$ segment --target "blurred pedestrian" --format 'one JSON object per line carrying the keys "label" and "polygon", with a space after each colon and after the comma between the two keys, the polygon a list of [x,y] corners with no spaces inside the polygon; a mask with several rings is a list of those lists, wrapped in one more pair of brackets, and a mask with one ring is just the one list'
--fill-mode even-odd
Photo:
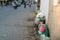
{"label": "blurred pedestrian", "polygon": [[1,7],[3,8],[4,1],[0,1],[1,3]]}
{"label": "blurred pedestrian", "polygon": [[31,7],[31,1],[29,4],[29,7]]}
{"label": "blurred pedestrian", "polygon": [[22,0],[21,4],[25,4],[23,3],[26,1]]}
{"label": "blurred pedestrian", "polygon": [[26,2],[24,2],[24,8],[26,8]]}
{"label": "blurred pedestrian", "polygon": [[17,8],[16,2],[12,2],[12,7],[13,5],[14,9],[18,9]]}
{"label": "blurred pedestrian", "polygon": [[18,1],[14,1],[15,4],[18,8]]}

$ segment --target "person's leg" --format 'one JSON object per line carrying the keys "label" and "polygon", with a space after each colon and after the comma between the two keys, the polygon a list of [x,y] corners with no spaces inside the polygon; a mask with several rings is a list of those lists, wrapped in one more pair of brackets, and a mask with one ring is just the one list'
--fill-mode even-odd
{"label": "person's leg", "polygon": [[1,7],[3,7],[3,1],[1,1]]}
{"label": "person's leg", "polygon": [[1,2],[1,8],[2,6],[2,0]]}
{"label": "person's leg", "polygon": [[0,7],[1,5],[1,0],[0,2]]}
{"label": "person's leg", "polygon": [[25,3],[25,7],[26,9],[26,5]]}
{"label": "person's leg", "polygon": [[15,9],[15,6],[12,7]]}
{"label": "person's leg", "polygon": [[24,8],[26,8],[25,2],[22,4],[24,4]]}
{"label": "person's leg", "polygon": [[31,5],[30,6],[31,8]]}
{"label": "person's leg", "polygon": [[17,9],[17,6],[14,6],[14,9]]}
{"label": "person's leg", "polygon": [[15,5],[15,10],[17,8]]}
{"label": "person's leg", "polygon": [[29,4],[29,7],[31,7],[31,4]]}
{"label": "person's leg", "polygon": [[16,5],[16,10],[18,6],[19,5]]}

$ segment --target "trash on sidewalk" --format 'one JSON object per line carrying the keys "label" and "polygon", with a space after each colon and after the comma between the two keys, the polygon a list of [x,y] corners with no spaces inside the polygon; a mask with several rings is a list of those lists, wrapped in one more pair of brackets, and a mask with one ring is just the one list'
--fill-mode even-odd
{"label": "trash on sidewalk", "polygon": [[[36,31],[36,29],[41,40],[50,40],[50,35],[48,25],[46,23],[46,18],[44,14],[43,13],[42,11],[41,13],[37,14],[34,21],[35,26],[34,30]],[[37,31],[37,29],[38,29],[38,30]]]}
{"label": "trash on sidewalk", "polygon": [[42,24],[42,27],[41,25],[38,31],[39,37],[40,35],[41,40],[51,40],[49,39],[50,37],[50,33],[49,32],[48,25],[44,24]]}

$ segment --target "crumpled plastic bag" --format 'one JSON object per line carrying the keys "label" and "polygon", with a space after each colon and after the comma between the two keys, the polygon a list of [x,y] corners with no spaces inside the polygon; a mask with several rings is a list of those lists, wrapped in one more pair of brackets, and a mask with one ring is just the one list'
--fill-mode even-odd
{"label": "crumpled plastic bag", "polygon": [[39,29],[40,32],[45,32],[46,30],[45,26],[44,25],[43,23]]}
{"label": "crumpled plastic bag", "polygon": [[41,21],[41,18],[44,16],[43,11],[42,12],[38,12],[38,13],[35,18],[34,22],[36,25],[38,21]]}
{"label": "crumpled plastic bag", "polygon": [[37,17],[40,16],[41,17],[45,16],[44,11],[38,11]]}
{"label": "crumpled plastic bag", "polygon": [[44,32],[38,31],[39,37],[40,35],[41,40],[50,40],[50,35],[48,25],[45,25],[46,31]]}
{"label": "crumpled plastic bag", "polygon": [[40,39],[43,40],[50,40],[50,38],[46,36],[45,35],[45,34],[41,35],[40,34]]}
{"label": "crumpled plastic bag", "polygon": [[49,30],[48,25],[45,25],[46,30],[45,35],[48,37],[50,37],[50,34]]}

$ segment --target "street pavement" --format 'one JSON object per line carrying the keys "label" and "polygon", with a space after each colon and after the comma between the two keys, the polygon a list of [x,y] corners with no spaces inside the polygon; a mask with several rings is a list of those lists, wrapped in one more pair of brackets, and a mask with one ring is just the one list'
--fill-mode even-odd
{"label": "street pavement", "polygon": [[18,7],[15,11],[14,8],[11,6],[5,6],[2,8],[0,8],[0,40],[26,40],[25,37],[26,33],[28,33],[28,28],[26,27],[27,23],[27,18],[31,17],[34,12],[35,8],[33,5],[31,8],[27,6],[27,8],[24,8],[23,5],[20,7]]}

